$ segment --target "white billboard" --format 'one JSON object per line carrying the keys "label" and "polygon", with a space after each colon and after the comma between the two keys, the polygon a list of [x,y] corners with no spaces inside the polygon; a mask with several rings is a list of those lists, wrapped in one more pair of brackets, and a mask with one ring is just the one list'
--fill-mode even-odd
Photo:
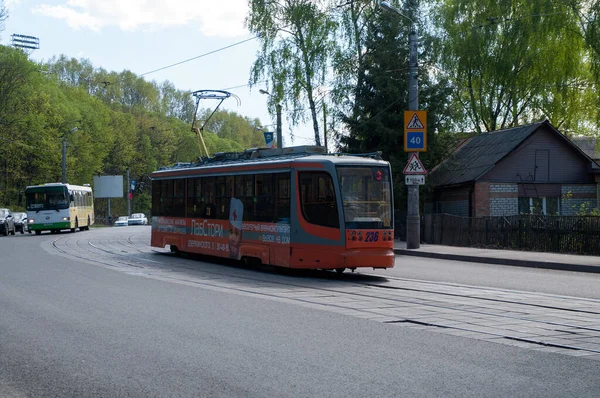
{"label": "white billboard", "polygon": [[123,175],[114,175],[112,176],[93,176],[94,192],[94,198],[124,198]]}

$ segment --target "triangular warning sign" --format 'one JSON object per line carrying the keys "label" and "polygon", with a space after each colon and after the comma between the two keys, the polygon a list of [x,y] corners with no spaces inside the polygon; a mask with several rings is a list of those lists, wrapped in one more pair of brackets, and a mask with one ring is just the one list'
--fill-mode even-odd
{"label": "triangular warning sign", "polygon": [[409,160],[404,169],[403,174],[408,175],[422,175],[427,174],[427,172],[424,167],[416,153],[413,153]]}
{"label": "triangular warning sign", "polygon": [[406,129],[424,129],[424,125],[423,124],[416,113],[415,112],[407,125],[406,124]]}

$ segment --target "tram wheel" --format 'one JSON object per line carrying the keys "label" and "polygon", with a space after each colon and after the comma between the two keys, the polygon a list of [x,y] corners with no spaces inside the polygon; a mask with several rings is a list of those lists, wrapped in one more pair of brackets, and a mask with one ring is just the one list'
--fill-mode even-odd
{"label": "tram wheel", "polygon": [[42,234],[41,233],[41,231],[39,230],[35,230],[35,234],[38,235]]}
{"label": "tram wheel", "polygon": [[180,253],[180,252],[177,246],[173,245],[170,245],[170,252],[176,254],[174,255],[179,255]]}
{"label": "tram wheel", "polygon": [[334,270],[339,274],[342,274],[345,270],[347,268],[338,268]]}

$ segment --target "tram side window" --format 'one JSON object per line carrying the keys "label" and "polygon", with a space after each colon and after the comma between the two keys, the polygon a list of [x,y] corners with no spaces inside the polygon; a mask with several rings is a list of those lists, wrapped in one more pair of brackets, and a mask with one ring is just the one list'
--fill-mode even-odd
{"label": "tram side window", "polygon": [[160,213],[161,193],[161,181],[159,180],[153,180],[152,183],[152,206],[151,211],[153,216],[158,216],[163,214]]}
{"label": "tram side window", "polygon": [[161,195],[160,216],[169,216],[172,214],[173,200],[173,180],[163,180],[161,186]]}
{"label": "tram side window", "polygon": [[198,178],[187,178],[187,189],[186,212],[186,217],[197,217],[201,216],[202,207],[201,186],[201,180],[198,176]]}
{"label": "tram side window", "polygon": [[171,216],[180,217],[185,217],[185,179],[175,179],[173,185],[173,204]]}
{"label": "tram side window", "polygon": [[216,178],[216,189],[217,195],[216,199],[217,211],[217,219],[227,220],[229,218],[229,214],[230,202],[233,191],[233,176],[222,176]]}
{"label": "tram side window", "polygon": [[215,187],[215,177],[208,177],[202,179],[203,198],[202,217],[212,219],[216,218],[216,210]]}
{"label": "tram side window", "polygon": [[274,174],[259,174],[255,176],[255,196],[256,198],[254,212],[254,221],[273,222],[275,217],[274,196],[274,192],[273,188],[274,184]]}
{"label": "tram side window", "polygon": [[289,223],[290,215],[290,173],[279,173],[275,175],[275,202],[276,222],[285,222]]}
{"label": "tram side window", "polygon": [[337,206],[333,181],[330,175],[325,172],[302,172],[298,174],[300,178],[301,206],[302,212],[305,219],[312,224],[329,227],[339,228],[339,222]]}
{"label": "tram side window", "polygon": [[244,209],[243,218],[244,221],[255,221],[255,213],[254,192],[254,175],[241,175],[239,176],[235,176],[235,197],[241,201]]}

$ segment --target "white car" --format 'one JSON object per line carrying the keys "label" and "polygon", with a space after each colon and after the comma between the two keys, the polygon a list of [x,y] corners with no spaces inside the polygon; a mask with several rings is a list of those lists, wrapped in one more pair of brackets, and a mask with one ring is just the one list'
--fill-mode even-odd
{"label": "white car", "polygon": [[147,225],[148,221],[146,217],[143,213],[134,213],[129,217],[128,221],[128,225]]}
{"label": "white car", "polygon": [[121,216],[115,221],[114,226],[116,227],[129,225],[128,222],[128,217],[126,216]]}

